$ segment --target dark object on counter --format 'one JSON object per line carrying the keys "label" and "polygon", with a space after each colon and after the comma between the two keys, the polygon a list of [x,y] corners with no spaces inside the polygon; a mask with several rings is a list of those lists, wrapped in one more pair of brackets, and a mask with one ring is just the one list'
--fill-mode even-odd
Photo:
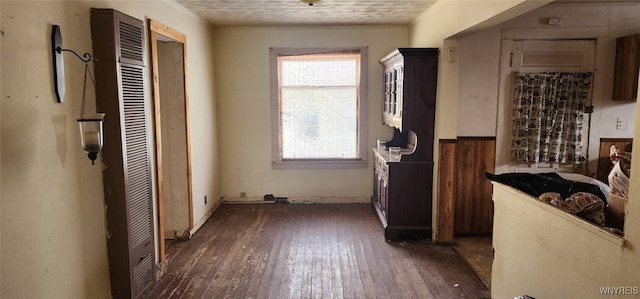
{"label": "dark object on counter", "polygon": [[488,180],[499,182],[508,185],[533,196],[537,198],[542,194],[548,192],[558,192],[564,200],[573,194],[579,192],[584,192],[591,193],[597,196],[607,205],[607,201],[605,196],[599,187],[593,184],[573,181],[564,179],[556,173],[541,173],[537,174],[525,173],[508,173],[496,175],[486,172],[485,176]]}

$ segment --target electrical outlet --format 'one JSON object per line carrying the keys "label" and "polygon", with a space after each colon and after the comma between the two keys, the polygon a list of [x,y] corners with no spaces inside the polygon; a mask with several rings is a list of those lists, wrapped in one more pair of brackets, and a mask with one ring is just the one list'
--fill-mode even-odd
{"label": "electrical outlet", "polygon": [[204,203],[206,206],[207,202],[207,197],[205,194],[204,199]]}
{"label": "electrical outlet", "polygon": [[619,130],[628,130],[629,128],[629,121],[625,119],[622,119],[618,118],[616,124],[616,129]]}
{"label": "electrical outlet", "polygon": [[547,24],[557,26],[561,24],[561,22],[562,18],[558,17],[549,17],[547,20]]}
{"label": "electrical outlet", "polygon": [[241,198],[245,198],[246,196],[246,192],[240,192],[240,196]]}

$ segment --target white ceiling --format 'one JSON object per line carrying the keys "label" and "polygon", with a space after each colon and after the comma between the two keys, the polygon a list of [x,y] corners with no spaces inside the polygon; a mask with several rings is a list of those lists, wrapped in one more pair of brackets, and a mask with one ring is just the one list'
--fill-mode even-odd
{"label": "white ceiling", "polygon": [[[183,6],[218,26],[262,26],[279,25],[283,26],[300,25],[407,25],[439,0],[320,0],[315,5],[310,6],[297,0],[174,0]],[[552,4],[567,5],[610,5],[618,3],[640,3],[640,0],[554,0]],[[505,1],[503,0],[483,0],[487,1]]]}
{"label": "white ceiling", "polygon": [[217,26],[300,25],[326,24],[335,25],[407,25],[437,1],[435,0],[321,0],[311,7],[297,0],[175,0],[180,4]]}

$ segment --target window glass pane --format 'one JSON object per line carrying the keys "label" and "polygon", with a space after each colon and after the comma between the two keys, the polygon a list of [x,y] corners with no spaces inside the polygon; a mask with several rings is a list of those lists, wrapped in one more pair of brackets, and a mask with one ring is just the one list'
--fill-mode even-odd
{"label": "window glass pane", "polygon": [[320,60],[288,60],[285,56],[281,63],[281,86],[285,87],[288,86],[357,86],[357,62],[354,58],[347,60],[342,59]]}
{"label": "window glass pane", "polygon": [[359,54],[319,54],[314,55],[282,56],[278,58],[279,75],[281,158],[286,159],[359,159],[358,142],[358,108]]}
{"label": "window glass pane", "polygon": [[335,158],[342,159],[357,158],[357,113],[356,88],[350,87],[335,87],[331,88],[282,88],[282,159],[304,159]]}

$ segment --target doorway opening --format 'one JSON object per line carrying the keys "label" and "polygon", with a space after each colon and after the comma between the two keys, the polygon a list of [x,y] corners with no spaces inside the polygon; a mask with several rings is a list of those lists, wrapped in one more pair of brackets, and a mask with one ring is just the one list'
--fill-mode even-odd
{"label": "doorway opening", "polygon": [[152,93],[154,105],[156,160],[157,190],[157,231],[159,243],[158,257],[161,264],[166,258],[166,249],[164,240],[186,240],[190,238],[190,232],[193,225],[191,154],[189,131],[189,112],[186,69],[186,36],[181,33],[153,20],[149,20],[149,29],[150,49],[152,68]]}

